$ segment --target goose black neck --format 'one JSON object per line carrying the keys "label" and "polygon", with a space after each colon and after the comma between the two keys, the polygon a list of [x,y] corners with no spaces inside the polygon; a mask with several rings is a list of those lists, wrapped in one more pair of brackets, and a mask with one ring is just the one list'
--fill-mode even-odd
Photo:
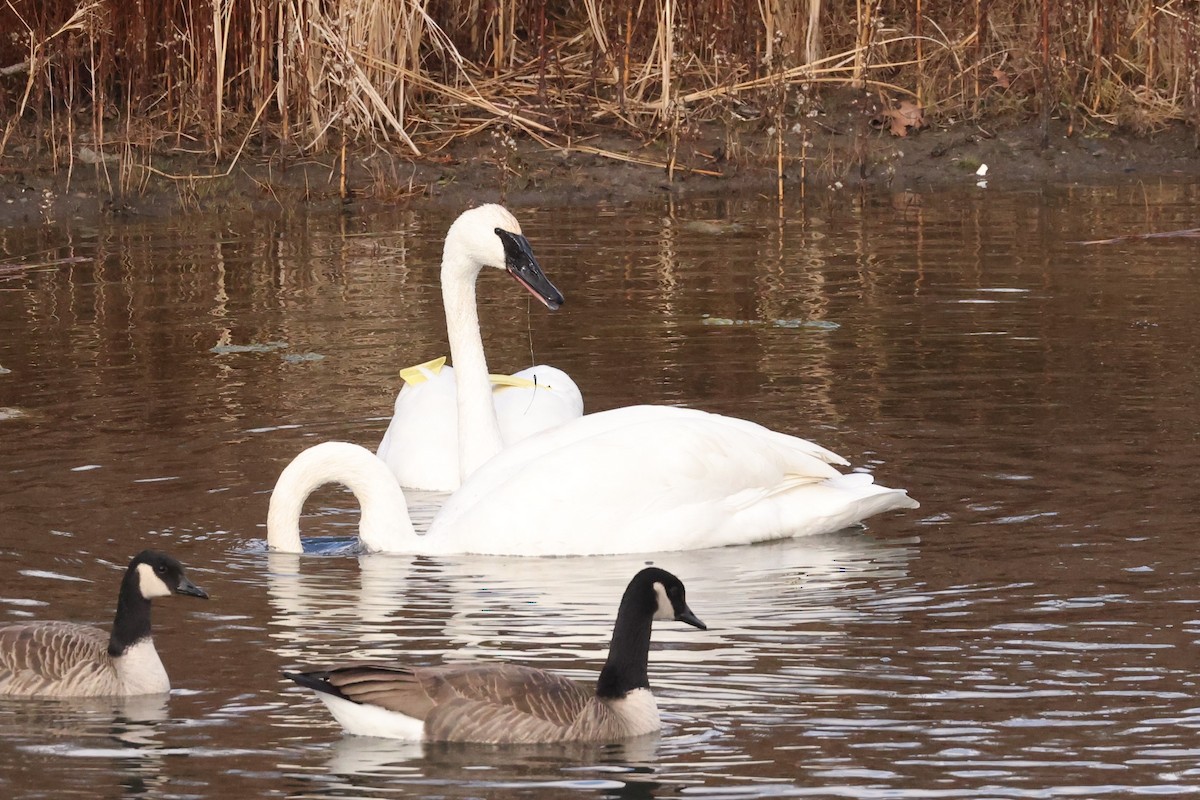
{"label": "goose black neck", "polygon": [[109,656],[116,657],[122,655],[129,647],[151,635],[151,602],[141,594],[139,577],[136,564],[127,570],[122,582],[108,649]]}
{"label": "goose black neck", "polygon": [[621,698],[634,689],[649,688],[647,669],[652,622],[657,606],[657,599],[652,591],[647,599],[644,586],[637,592],[634,586],[630,586],[623,597],[619,608],[608,657],[597,682],[597,697],[612,699]]}

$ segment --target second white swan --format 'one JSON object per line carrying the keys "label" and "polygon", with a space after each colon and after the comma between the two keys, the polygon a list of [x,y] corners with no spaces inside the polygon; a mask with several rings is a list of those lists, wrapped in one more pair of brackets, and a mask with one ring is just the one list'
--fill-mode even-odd
{"label": "second white swan", "polygon": [[[475,281],[484,267],[502,268],[552,311],[565,301],[559,291],[544,275],[516,219],[502,206],[491,204],[467,210],[452,224],[445,239],[440,279],[451,355],[461,374],[438,359],[400,371],[405,382],[395,401],[391,422],[376,452],[405,487],[435,491],[455,491],[464,477],[502,448],[532,434],[583,415],[582,392],[563,370],[540,364],[509,376],[488,376],[476,303]],[[456,414],[458,393],[481,395],[492,403],[499,424],[498,437]],[[467,456],[460,456],[460,432],[466,440]]]}

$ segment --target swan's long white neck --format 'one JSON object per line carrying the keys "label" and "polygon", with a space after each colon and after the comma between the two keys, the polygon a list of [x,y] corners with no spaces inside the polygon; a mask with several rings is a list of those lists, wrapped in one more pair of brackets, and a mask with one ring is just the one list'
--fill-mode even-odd
{"label": "swan's long white neck", "polygon": [[480,268],[472,267],[469,257],[449,236],[444,249],[441,282],[448,337],[456,381],[460,478],[464,481],[477,468],[504,448],[493,400],[477,312],[475,281]]}
{"label": "swan's long white neck", "polygon": [[267,546],[276,551],[302,553],[299,524],[304,502],[315,489],[327,483],[341,483],[351,490],[360,504],[361,516],[359,529],[361,542],[367,551],[414,551],[419,542],[411,521],[402,489],[384,462],[369,451],[357,445],[341,442],[324,442],[302,452],[282,472],[271,495],[267,521]]}

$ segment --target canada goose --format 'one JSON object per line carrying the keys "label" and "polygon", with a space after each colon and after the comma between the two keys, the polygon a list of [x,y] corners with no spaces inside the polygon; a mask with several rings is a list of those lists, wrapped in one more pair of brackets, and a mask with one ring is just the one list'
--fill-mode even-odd
{"label": "canada goose", "polygon": [[170,683],[151,637],[151,599],[179,594],[208,599],[208,594],[188,580],[179,561],[159,551],[144,550],[132,559],[123,577],[111,635],[89,626],[60,621],[25,622],[0,625],[0,695],[13,696],[68,697],[126,696],[169,692]]}
{"label": "canada goose", "polygon": [[[536,432],[583,414],[583,398],[577,386],[564,371],[540,364],[510,375],[488,375],[479,323],[475,287],[477,277],[485,266],[504,269],[552,311],[560,307],[564,298],[542,272],[516,219],[502,206],[490,204],[468,210],[459,216],[446,234],[441,271],[441,282],[448,337],[454,368],[444,366],[444,358],[401,370],[404,384],[395,401],[393,416],[376,452],[406,488],[453,492],[463,479],[502,448]],[[495,422],[479,426],[474,415],[464,416],[456,401],[459,394],[471,402],[484,403]]]}
{"label": "canada goose", "polygon": [[706,626],[688,609],[683,582],[666,570],[650,567],[639,571],[628,585],[620,603],[609,653],[594,690],[546,670],[508,664],[413,667],[373,664],[349,665],[322,671],[283,674],[300,685],[313,690],[348,733],[412,740],[526,744],[573,741],[609,742],[651,733],[660,729],[660,718],[646,675],[652,620],[674,619],[704,630]]}

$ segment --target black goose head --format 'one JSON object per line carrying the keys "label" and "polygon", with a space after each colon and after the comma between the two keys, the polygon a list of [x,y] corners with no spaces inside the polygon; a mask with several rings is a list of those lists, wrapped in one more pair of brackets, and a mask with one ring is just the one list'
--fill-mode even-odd
{"label": "black goose head", "polygon": [[676,620],[706,631],[706,626],[689,608],[686,601],[686,590],[681,580],[668,571],[655,567],[646,567],[635,576],[634,582],[643,587],[648,608],[652,609],[652,618],[659,620]]}
{"label": "black goose head", "polygon": [[155,598],[178,594],[208,599],[208,594],[188,580],[181,563],[160,551],[144,550],[132,559],[123,578],[108,649],[109,656],[120,657],[130,646],[151,636],[151,601]]}
{"label": "black goose head", "polygon": [[128,571],[136,575],[137,592],[146,600],[173,594],[187,595],[207,599],[208,594],[189,580],[182,565],[176,559],[162,552],[153,550],[144,550],[132,559]]}
{"label": "black goose head", "polygon": [[629,584],[620,604],[608,657],[597,682],[597,696],[603,699],[620,699],[632,690],[649,687],[647,671],[652,621],[656,619],[680,621],[703,630],[707,629],[704,623],[696,617],[687,605],[684,585],[676,576],[660,568],[648,567],[636,574]]}

